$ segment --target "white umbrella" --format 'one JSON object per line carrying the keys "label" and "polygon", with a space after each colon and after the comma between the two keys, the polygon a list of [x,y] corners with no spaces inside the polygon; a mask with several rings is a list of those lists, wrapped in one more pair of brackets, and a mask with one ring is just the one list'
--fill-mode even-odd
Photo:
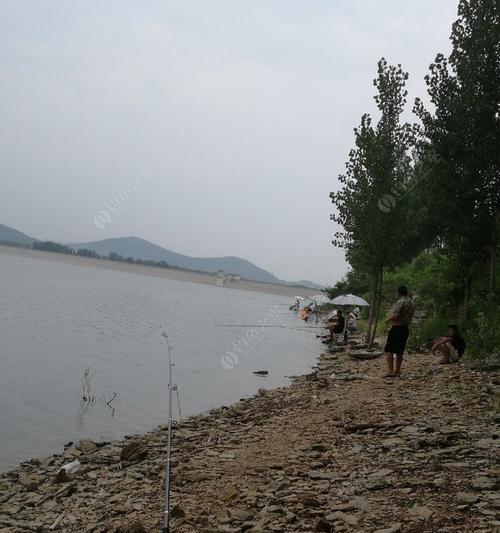
{"label": "white umbrella", "polygon": [[297,300],[304,300],[304,298],[300,296],[295,296],[294,298]]}
{"label": "white umbrella", "polygon": [[318,294],[319,295],[314,295],[309,298],[311,300],[315,302],[316,304],[321,305],[329,303],[331,303],[331,301],[326,295]]}
{"label": "white umbrella", "polygon": [[350,294],[341,295],[333,299],[331,303],[341,306],[369,306],[370,304],[360,297]]}
{"label": "white umbrella", "polygon": [[337,309],[334,309],[325,316],[323,320],[325,322],[327,322],[336,317],[337,317]]}

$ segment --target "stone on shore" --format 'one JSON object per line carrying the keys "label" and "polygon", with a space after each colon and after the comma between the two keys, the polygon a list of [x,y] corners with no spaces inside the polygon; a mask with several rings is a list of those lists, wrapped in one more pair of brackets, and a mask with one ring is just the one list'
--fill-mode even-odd
{"label": "stone on shore", "polygon": [[82,439],[75,448],[80,451],[84,454],[91,454],[96,451],[97,447],[97,445],[90,439]]}
{"label": "stone on shore", "polygon": [[124,445],[121,451],[120,456],[120,460],[123,462],[129,462],[129,463],[143,460],[148,454],[148,450],[146,441],[137,439],[138,440],[133,440]]}

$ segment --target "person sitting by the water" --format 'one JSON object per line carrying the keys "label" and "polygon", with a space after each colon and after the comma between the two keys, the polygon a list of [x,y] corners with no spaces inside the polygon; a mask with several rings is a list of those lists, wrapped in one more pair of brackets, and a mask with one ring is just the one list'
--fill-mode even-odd
{"label": "person sitting by the water", "polygon": [[448,331],[447,335],[437,338],[430,350],[433,355],[438,348],[442,352],[443,356],[439,364],[449,364],[458,362],[463,355],[466,347],[466,344],[458,329],[457,325],[452,324],[448,326]]}
{"label": "person sitting by the water", "polygon": [[310,308],[307,306],[300,311],[300,318],[305,321],[307,322],[309,318],[310,312]]}
{"label": "person sitting by the water", "polygon": [[318,319],[317,306],[316,302],[312,301],[310,305],[308,306],[310,311],[309,315],[309,319],[311,319],[312,321],[313,317],[316,321],[317,323]]}
{"label": "person sitting by the water", "polygon": [[356,321],[356,317],[354,311],[351,311],[348,316],[347,324],[347,328],[350,333],[354,333],[358,330]]}
{"label": "person sitting by the water", "polygon": [[345,324],[345,320],[342,314],[342,310],[337,310],[337,315],[336,319],[331,320],[324,325],[329,329],[330,333],[329,340],[334,340],[334,336],[344,333]]}

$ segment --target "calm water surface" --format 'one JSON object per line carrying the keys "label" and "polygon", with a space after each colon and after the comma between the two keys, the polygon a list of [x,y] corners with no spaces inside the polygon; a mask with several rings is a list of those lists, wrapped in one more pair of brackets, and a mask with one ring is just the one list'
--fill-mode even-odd
{"label": "calm water surface", "polygon": [[[304,323],[287,311],[291,298],[156,278],[103,269],[64,264],[0,253],[0,469],[5,470],[23,460],[59,451],[66,442],[83,438],[108,439],[146,430],[166,421],[168,369],[165,339],[161,337],[162,327],[168,331],[173,349],[175,381],[179,387],[182,416],[201,412],[255,393],[258,388],[279,386],[288,382],[287,376],[308,371],[319,348],[314,332],[294,329]],[[260,326],[253,328],[215,327],[216,324],[241,324]],[[254,376],[253,370],[269,370],[266,378]],[[262,324],[291,326],[262,328]]]}

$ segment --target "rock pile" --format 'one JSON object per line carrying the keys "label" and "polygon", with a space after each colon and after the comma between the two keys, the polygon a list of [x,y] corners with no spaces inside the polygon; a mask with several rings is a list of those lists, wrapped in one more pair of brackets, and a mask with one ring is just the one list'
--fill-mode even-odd
{"label": "rock pile", "polygon": [[[174,433],[173,454],[172,531],[177,533],[368,532],[384,533],[453,532],[500,532],[499,454],[500,450],[498,378],[495,374],[475,372],[461,366],[438,366],[431,356],[409,355],[402,380],[382,380],[384,360],[351,358],[346,350],[322,354],[313,373],[296,378],[290,386],[270,391],[261,390],[255,397],[185,420]],[[49,458],[30,461],[0,477],[0,529],[6,533],[33,531],[104,532],[134,533],[160,531],[163,509],[165,427],[144,435],[119,441],[95,443],[86,439]],[[77,459],[82,467],[62,481],[57,477],[62,465]]]}

